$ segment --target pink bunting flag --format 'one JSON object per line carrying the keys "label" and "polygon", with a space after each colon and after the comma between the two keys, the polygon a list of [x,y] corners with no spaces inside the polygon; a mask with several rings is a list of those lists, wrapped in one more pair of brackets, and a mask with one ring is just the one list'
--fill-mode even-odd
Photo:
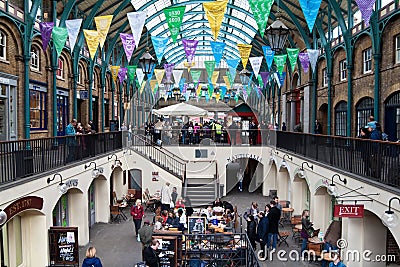
{"label": "pink bunting flag", "polygon": [[174,68],[175,64],[173,63],[167,63],[165,64],[164,65],[165,73],[167,81],[167,82],[171,82],[171,78],[172,72]]}
{"label": "pink bunting flag", "polygon": [[135,48],[135,42],[134,37],[132,34],[120,33],[120,37],[124,48],[124,50],[129,64],[130,61]]}
{"label": "pink bunting flag", "polygon": [[127,68],[120,68],[118,73],[118,77],[121,84],[122,84],[125,78],[127,72]]}
{"label": "pink bunting flag", "polygon": [[356,0],[356,2],[358,6],[362,16],[364,20],[365,26],[368,27],[369,25],[370,18],[372,14],[374,5],[375,4],[375,0]]}
{"label": "pink bunting flag", "polygon": [[309,57],[308,53],[299,53],[299,55],[298,55],[302,68],[306,74],[307,72],[308,74],[309,66]]}
{"label": "pink bunting flag", "polygon": [[52,31],[54,26],[54,22],[42,22],[38,25],[40,26],[40,30],[42,39],[42,46],[44,51],[46,51],[47,46],[50,40]]}

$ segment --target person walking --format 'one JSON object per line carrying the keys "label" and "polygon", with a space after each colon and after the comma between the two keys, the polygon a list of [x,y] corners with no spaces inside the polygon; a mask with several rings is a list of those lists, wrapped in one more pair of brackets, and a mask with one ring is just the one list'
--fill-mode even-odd
{"label": "person walking", "polygon": [[138,232],[141,227],[141,223],[144,216],[145,216],[143,207],[140,199],[138,199],[137,198],[136,203],[131,209],[131,215],[132,215],[135,228],[136,235],[137,237],[139,232]]}
{"label": "person walking", "polygon": [[84,260],[82,264],[82,267],[103,267],[103,266],[100,259],[97,257],[96,256],[96,251],[95,247],[89,247],[86,252],[86,257]]}
{"label": "person walking", "polygon": [[267,244],[268,248],[270,247],[271,237],[272,239],[272,248],[271,252],[275,252],[277,244],[277,239],[279,231],[279,222],[281,215],[281,211],[276,207],[276,203],[273,200],[270,202],[271,208],[267,216],[269,223],[268,241]]}
{"label": "person walking", "polygon": [[169,182],[165,182],[167,183],[162,187],[161,192],[161,205],[162,210],[169,210],[171,206],[172,200],[170,188],[170,184]]}
{"label": "person walking", "polygon": [[243,169],[242,171],[241,167],[237,173],[238,188],[241,193],[243,190]]}
{"label": "person walking", "polygon": [[160,244],[158,240],[154,238],[153,238],[150,246],[144,248],[143,257],[143,259],[148,267],[158,267],[160,266],[159,261],[159,257],[156,253],[157,250]]}

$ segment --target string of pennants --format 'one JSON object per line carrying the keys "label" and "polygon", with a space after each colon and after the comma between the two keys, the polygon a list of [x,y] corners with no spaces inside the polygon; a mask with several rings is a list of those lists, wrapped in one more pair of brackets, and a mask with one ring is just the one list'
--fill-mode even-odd
{"label": "string of pennants", "polygon": [[[208,21],[214,41],[209,42],[215,60],[204,62],[208,78],[208,94],[206,98],[214,97],[218,100],[226,94],[233,86],[236,74],[236,69],[241,59],[244,70],[249,62],[253,70],[249,79],[249,83],[245,82],[243,88],[242,96],[246,101],[251,89],[250,82],[254,76],[258,84],[254,89],[260,98],[261,88],[265,86],[269,79],[271,72],[260,72],[263,57],[250,57],[252,45],[248,44],[236,44],[241,58],[224,58],[229,70],[223,78],[226,86],[220,86],[220,91],[214,94],[214,87],[220,74],[215,68],[219,66],[224,53],[225,43],[217,41],[222,22],[227,9],[228,0],[204,2],[203,7]],[[129,66],[125,67],[115,66],[110,67],[112,79],[121,83],[128,77],[132,81],[136,81],[141,95],[148,82],[153,93],[158,97],[167,97],[165,90],[158,92],[165,74],[167,82],[180,89],[181,93],[188,99],[189,93],[187,81],[182,78],[183,70],[175,70],[173,63],[166,63],[163,69],[153,69],[148,76],[148,80],[144,82],[145,75],[142,70],[136,66]],[[291,70],[294,72],[298,59],[304,72],[308,73],[309,65],[314,73],[319,51],[314,49],[309,49],[301,54],[298,48],[286,48],[286,54],[276,55],[269,46],[263,46],[264,58],[270,71],[274,62],[278,71],[272,76],[281,87],[287,74],[283,70],[288,59]],[[40,22],[40,28],[43,50],[46,51],[49,41],[53,38],[54,47],[59,57],[68,37],[71,50],[73,52],[82,24],[82,19],[65,20],[65,27],[54,26],[54,22]],[[128,63],[130,62],[135,49],[139,43],[147,15],[146,11],[127,12],[127,17],[133,34],[120,33],[120,37]],[[96,30],[82,29],[91,59],[93,60],[99,46],[102,50],[113,18],[112,15],[94,17]],[[198,82],[202,71],[190,69],[195,65],[194,59],[198,43],[197,40],[182,39],[182,44],[187,60],[184,64],[190,74],[198,96],[202,91],[202,85]],[[248,0],[250,8],[258,27],[261,36],[263,37],[272,5],[275,0]],[[163,11],[170,31],[170,37],[173,43],[176,43],[185,12],[185,6],[166,7]],[[321,0],[298,0],[310,31],[312,32],[321,2]],[[169,41],[169,37],[150,36],[159,65],[161,64],[164,55]],[[366,25],[368,26],[375,0],[356,0]],[[153,73],[157,79],[152,81]]]}

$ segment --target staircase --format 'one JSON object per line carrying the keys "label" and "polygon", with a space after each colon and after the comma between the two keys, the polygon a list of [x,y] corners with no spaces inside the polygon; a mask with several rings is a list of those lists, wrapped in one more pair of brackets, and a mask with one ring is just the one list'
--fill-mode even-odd
{"label": "staircase", "polygon": [[184,183],[186,176],[186,169],[187,161],[182,159],[169,151],[155,144],[144,136],[142,135],[132,135],[130,143],[129,148],[141,156],[147,159],[164,170],[180,179]]}

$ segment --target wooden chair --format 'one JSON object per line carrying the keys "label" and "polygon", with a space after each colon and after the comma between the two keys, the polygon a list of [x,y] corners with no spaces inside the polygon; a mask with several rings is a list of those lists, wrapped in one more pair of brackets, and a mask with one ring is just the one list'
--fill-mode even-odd
{"label": "wooden chair", "polygon": [[135,203],[135,198],[136,190],[134,189],[128,189],[126,199],[129,206],[132,207]]}
{"label": "wooden chair", "polygon": [[290,236],[291,233],[287,231],[279,231],[279,234],[278,232],[279,237],[278,246],[279,246],[283,243],[287,245],[289,248],[289,246],[286,239]]}
{"label": "wooden chair", "polygon": [[112,222],[120,222],[123,217],[118,205],[110,205],[110,209],[111,219]]}
{"label": "wooden chair", "polygon": [[292,237],[294,239],[300,239],[298,240],[302,239],[300,237],[300,230],[294,227],[296,225],[301,224],[301,217],[300,215],[296,215],[291,217],[292,233],[293,234]]}

